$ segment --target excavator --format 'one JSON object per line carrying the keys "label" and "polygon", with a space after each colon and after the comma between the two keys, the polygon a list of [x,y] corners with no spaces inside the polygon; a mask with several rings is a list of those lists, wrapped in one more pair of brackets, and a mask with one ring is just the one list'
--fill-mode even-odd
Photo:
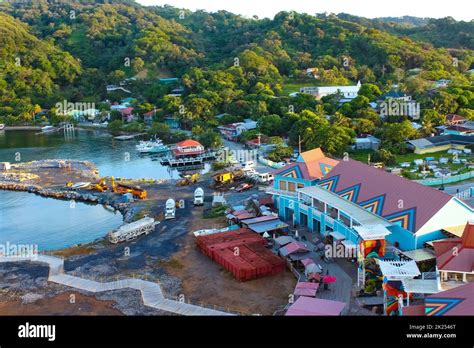
{"label": "excavator", "polygon": [[116,182],[114,177],[111,177],[112,187],[112,192],[117,193],[132,193],[132,194],[135,198],[142,199],[146,199],[147,197],[147,191],[144,189],[140,187]]}
{"label": "excavator", "polygon": [[106,178],[102,178],[99,182],[99,183],[93,185],[93,189],[100,192],[104,192],[108,190],[109,189],[106,183]]}
{"label": "excavator", "polygon": [[199,173],[193,173],[195,174],[183,176],[183,179],[182,179],[177,182],[177,186],[188,186],[196,183],[199,177]]}

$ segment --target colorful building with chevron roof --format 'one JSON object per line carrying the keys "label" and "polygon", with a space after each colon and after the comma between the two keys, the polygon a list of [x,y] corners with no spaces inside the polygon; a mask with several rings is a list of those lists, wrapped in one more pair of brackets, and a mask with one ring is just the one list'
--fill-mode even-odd
{"label": "colorful building with chevron roof", "polygon": [[[356,244],[360,241],[357,226],[368,227],[381,226],[390,232],[384,239],[403,251],[421,248],[425,242],[446,238],[442,231],[443,228],[465,224],[474,218],[474,209],[457,198],[440,191],[350,159],[334,163],[324,176],[310,180],[302,180],[294,164],[282,168],[275,176],[275,186],[268,192],[273,194],[275,203],[281,217],[325,235],[331,235],[334,239],[342,241],[347,244]],[[288,181],[289,172],[297,178],[296,191],[285,189],[284,181]],[[318,161],[305,164],[310,167],[306,171],[319,172],[321,165]]]}

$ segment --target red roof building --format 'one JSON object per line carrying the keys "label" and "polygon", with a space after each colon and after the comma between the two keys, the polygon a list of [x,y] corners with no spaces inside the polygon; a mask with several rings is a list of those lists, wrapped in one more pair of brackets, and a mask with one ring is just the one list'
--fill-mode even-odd
{"label": "red roof building", "polygon": [[182,141],[176,144],[174,149],[173,152],[175,156],[197,156],[202,154],[206,151],[203,145],[196,141],[191,139],[190,139]]}
{"label": "red roof building", "polygon": [[433,242],[433,247],[435,251],[438,269],[441,273],[441,280],[447,280],[453,277],[456,273],[463,277],[463,281],[467,281],[467,275],[471,275],[474,276],[474,222],[468,222],[466,225],[461,238],[451,238]]}
{"label": "red roof building", "polygon": [[466,118],[462,116],[455,114],[449,114],[447,115],[446,116],[447,124],[450,125],[457,125],[466,121]]}

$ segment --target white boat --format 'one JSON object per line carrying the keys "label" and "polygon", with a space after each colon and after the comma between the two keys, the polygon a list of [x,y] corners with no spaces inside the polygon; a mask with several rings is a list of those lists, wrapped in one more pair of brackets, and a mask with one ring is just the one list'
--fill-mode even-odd
{"label": "white boat", "polygon": [[158,139],[154,139],[156,140],[146,141],[140,141],[140,142],[136,147],[137,151],[141,153],[160,153],[169,151],[169,150],[168,146],[164,145],[162,141]]}
{"label": "white boat", "polygon": [[41,128],[41,130],[43,133],[47,133],[56,131],[57,129],[53,126],[45,126]]}
{"label": "white boat", "polygon": [[133,135],[120,135],[122,136],[118,136],[114,137],[114,139],[122,141],[131,140],[133,140],[135,136]]}
{"label": "white boat", "polygon": [[91,182],[79,182],[71,186],[71,189],[75,190],[85,188],[91,185]]}
{"label": "white boat", "polygon": [[0,131],[5,129],[5,124],[0,124]]}

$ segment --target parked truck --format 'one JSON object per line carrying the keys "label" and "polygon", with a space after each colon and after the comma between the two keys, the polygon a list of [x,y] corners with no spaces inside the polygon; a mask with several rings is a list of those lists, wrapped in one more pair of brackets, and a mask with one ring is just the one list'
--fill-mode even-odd
{"label": "parked truck", "polygon": [[166,201],[165,206],[165,219],[174,219],[175,217],[176,206],[176,202],[171,198],[170,198]]}
{"label": "parked truck", "polygon": [[200,206],[204,204],[204,190],[200,187],[198,187],[194,192],[194,205],[196,206]]}

